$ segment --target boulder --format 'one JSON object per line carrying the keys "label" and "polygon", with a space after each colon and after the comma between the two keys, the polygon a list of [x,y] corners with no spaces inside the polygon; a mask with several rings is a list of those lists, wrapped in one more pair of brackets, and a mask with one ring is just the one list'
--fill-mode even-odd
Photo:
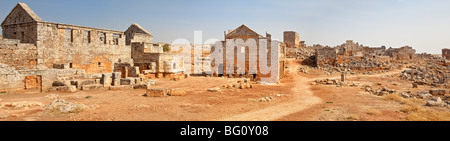
{"label": "boulder", "polygon": [[47,90],[50,92],[76,92],[77,90],[76,86],[55,86],[57,87],[52,87]]}
{"label": "boulder", "polygon": [[120,85],[116,86],[111,86],[110,85],[109,90],[126,90],[135,88],[131,85]]}
{"label": "boulder", "polygon": [[121,80],[120,78],[120,85],[131,85],[131,79],[126,78],[122,78]]}
{"label": "boulder", "polygon": [[210,88],[206,91],[213,92],[220,92],[222,90],[219,88]]}
{"label": "boulder", "polygon": [[445,95],[445,90],[429,90],[429,93],[433,95]]}
{"label": "boulder", "polygon": [[66,102],[66,101],[62,99],[58,99],[53,101],[49,104],[43,107],[44,110],[49,110],[54,112],[69,113],[76,113],[89,109],[89,107],[83,104],[78,104],[70,102]]}
{"label": "boulder", "polygon": [[172,88],[174,89],[170,89],[169,94],[171,96],[184,96],[188,93],[183,89],[179,88]]}
{"label": "boulder", "polygon": [[416,83],[412,83],[412,88],[418,88],[418,84]]}
{"label": "boulder", "polygon": [[447,103],[443,102],[445,101],[442,101],[440,97],[432,97],[434,98],[429,98],[431,99],[427,101],[426,106],[437,106],[442,107],[447,106]]}
{"label": "boulder", "polygon": [[149,88],[151,89],[147,89],[145,96],[154,97],[166,97],[168,93],[168,92],[167,88]]}

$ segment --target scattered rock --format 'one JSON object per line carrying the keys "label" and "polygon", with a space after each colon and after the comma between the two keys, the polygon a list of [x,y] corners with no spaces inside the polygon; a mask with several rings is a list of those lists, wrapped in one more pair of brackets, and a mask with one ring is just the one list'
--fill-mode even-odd
{"label": "scattered rock", "polygon": [[429,93],[433,95],[445,95],[445,90],[429,90]]}
{"label": "scattered rock", "polygon": [[440,97],[431,97],[433,98],[429,98],[431,99],[427,101],[426,106],[435,106],[444,107],[449,105],[445,102],[443,101],[442,101]]}
{"label": "scattered rock", "polygon": [[0,115],[0,119],[5,119],[9,117],[9,114],[7,113],[1,113]]}
{"label": "scattered rock", "polygon": [[168,93],[168,89],[166,88],[149,88],[151,89],[147,89],[146,94],[143,96],[156,97],[166,97]]}
{"label": "scattered rock", "polygon": [[4,107],[17,108],[26,108],[38,106],[42,106],[43,104],[41,102],[33,101],[18,101],[20,102],[6,103],[3,105]]}
{"label": "scattered rock", "polygon": [[400,93],[403,98],[410,98],[411,97],[408,93],[404,92],[403,92],[401,93]]}
{"label": "scattered rock", "polygon": [[54,86],[50,88],[49,91],[50,92],[76,92],[77,90],[76,86]]}
{"label": "scattered rock", "polygon": [[49,110],[53,112],[68,113],[76,113],[89,109],[89,107],[83,104],[78,104],[70,102],[67,102],[63,99],[58,99],[53,101],[49,104],[43,107],[44,110]]}
{"label": "scattered rock", "polygon": [[178,88],[172,88],[174,89],[170,89],[169,94],[171,96],[185,96],[186,95],[186,91],[184,89]]}
{"label": "scattered rock", "polygon": [[220,92],[222,90],[219,88],[210,88],[208,89],[207,90],[207,91],[212,92]]}
{"label": "scattered rock", "polygon": [[423,99],[427,99],[432,97],[432,95],[425,91],[419,91],[417,95],[419,97],[417,98]]}
{"label": "scattered rock", "polygon": [[48,94],[50,95],[46,95],[45,97],[51,99],[58,99],[60,96],[56,94]]}

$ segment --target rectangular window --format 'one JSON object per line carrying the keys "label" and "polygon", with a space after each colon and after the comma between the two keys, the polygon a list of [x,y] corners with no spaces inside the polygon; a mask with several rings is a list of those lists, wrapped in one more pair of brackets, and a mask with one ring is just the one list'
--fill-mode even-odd
{"label": "rectangular window", "polygon": [[121,34],[113,34],[113,44],[115,45],[119,45],[119,38],[121,38]]}
{"label": "rectangular window", "polygon": [[90,43],[91,42],[90,31],[84,31],[83,37],[84,43]]}
{"label": "rectangular window", "polygon": [[15,31],[13,34],[13,39],[16,39],[17,37],[17,33]]}
{"label": "rectangular window", "polygon": [[106,33],[102,32],[100,32],[100,43],[106,44]]}
{"label": "rectangular window", "polygon": [[71,29],[65,29],[65,36],[66,42],[73,42],[73,30]]}

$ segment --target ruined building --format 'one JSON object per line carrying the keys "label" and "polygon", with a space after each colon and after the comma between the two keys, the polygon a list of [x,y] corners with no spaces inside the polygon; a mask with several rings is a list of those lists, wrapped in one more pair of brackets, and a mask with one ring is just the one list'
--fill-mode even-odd
{"label": "ruined building", "polygon": [[[173,72],[172,67],[164,65],[167,59],[170,65],[170,58],[161,52],[162,48],[153,47],[152,43],[153,35],[148,32],[137,24],[131,25],[126,32],[112,30],[49,22],[44,21],[40,18],[24,3],[18,3],[1,24],[3,31],[3,39],[0,39],[0,89],[14,90],[35,89],[42,91],[46,91],[55,86],[64,86],[68,89],[75,87],[78,89],[83,89],[83,85],[95,87],[107,87],[114,85],[136,83],[142,80],[139,74],[146,70],[153,70],[153,74],[164,72]],[[149,55],[146,52],[155,53]],[[135,67],[135,61],[138,67]]]}
{"label": "ruined building", "polygon": [[[286,45],[286,47],[291,48],[296,48],[300,47],[300,45],[299,34],[297,32],[293,31],[285,31],[283,34],[283,38],[284,42]],[[304,45],[304,42],[303,43]]]}
{"label": "ruined building", "polygon": [[384,62],[388,62],[393,59],[396,60],[403,60],[412,59],[415,54],[415,50],[408,46],[403,47],[399,48],[392,48],[386,49],[386,46],[378,47],[371,47],[360,45],[359,43],[355,43],[351,40],[347,40],[344,44],[334,47],[317,47],[316,52],[316,62],[317,66],[321,67],[326,66],[334,66],[337,64],[348,64],[350,68],[357,68],[355,69],[364,68],[378,68],[382,67]]}
{"label": "ruined building", "polygon": [[446,59],[450,60],[450,49],[445,48],[443,49],[442,50],[442,57]]}
{"label": "ruined building", "polygon": [[[285,62],[285,47],[284,43],[280,43],[276,46],[271,46],[271,35],[267,33],[265,37],[252,30],[248,27],[243,25],[225,34],[225,41],[221,41],[222,45],[222,48],[217,48],[214,46],[211,47],[211,52],[217,51],[218,55],[223,55],[223,60],[211,60],[212,67],[217,69],[213,71],[215,76],[223,75],[231,77],[245,77],[250,78],[255,80],[259,80],[263,77],[268,78],[271,74],[262,74],[260,68],[260,51],[260,45],[258,41],[261,39],[267,39],[267,50],[262,52],[266,53],[268,66],[274,65],[279,69],[272,70],[276,76],[272,79],[267,81],[267,83],[277,83],[281,79],[284,74]],[[252,50],[249,46],[232,46],[233,50],[227,50],[227,41],[235,41],[241,39],[245,42],[250,39],[254,39],[256,42],[256,50]],[[256,68],[249,67],[252,60],[256,63]],[[241,69],[245,71],[243,74],[239,74],[237,71]],[[242,59],[242,63],[238,56],[246,56]],[[229,68],[233,69],[227,71]],[[276,62],[273,64],[270,62]],[[219,66],[215,66],[216,63]],[[241,66],[238,64],[242,64]],[[276,56],[278,57],[271,57]]]}

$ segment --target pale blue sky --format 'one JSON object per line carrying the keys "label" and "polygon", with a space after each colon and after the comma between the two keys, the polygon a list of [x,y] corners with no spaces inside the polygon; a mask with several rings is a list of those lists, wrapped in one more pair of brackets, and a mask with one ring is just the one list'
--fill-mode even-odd
{"label": "pale blue sky", "polygon": [[[228,0],[224,1],[214,0],[161,0],[157,1],[147,0],[76,0],[72,1],[50,0],[22,0],[27,4],[45,21],[111,29],[123,31],[133,23],[138,23],[154,35],[154,42],[170,42],[179,38],[185,38],[193,42],[194,30],[203,31],[203,40],[211,38],[223,39],[223,31],[236,28],[243,23],[262,35],[267,31],[272,34],[274,39],[282,39],[283,31],[295,31],[299,33],[301,40],[305,40],[308,45],[317,44],[335,46],[343,43],[347,40],[353,40],[368,46],[375,46],[400,47],[408,44],[413,47],[419,52],[423,52],[439,54],[442,48],[450,48],[450,1],[446,0],[307,0],[245,0]],[[0,19],[3,20],[18,1],[12,0],[0,0]]]}

